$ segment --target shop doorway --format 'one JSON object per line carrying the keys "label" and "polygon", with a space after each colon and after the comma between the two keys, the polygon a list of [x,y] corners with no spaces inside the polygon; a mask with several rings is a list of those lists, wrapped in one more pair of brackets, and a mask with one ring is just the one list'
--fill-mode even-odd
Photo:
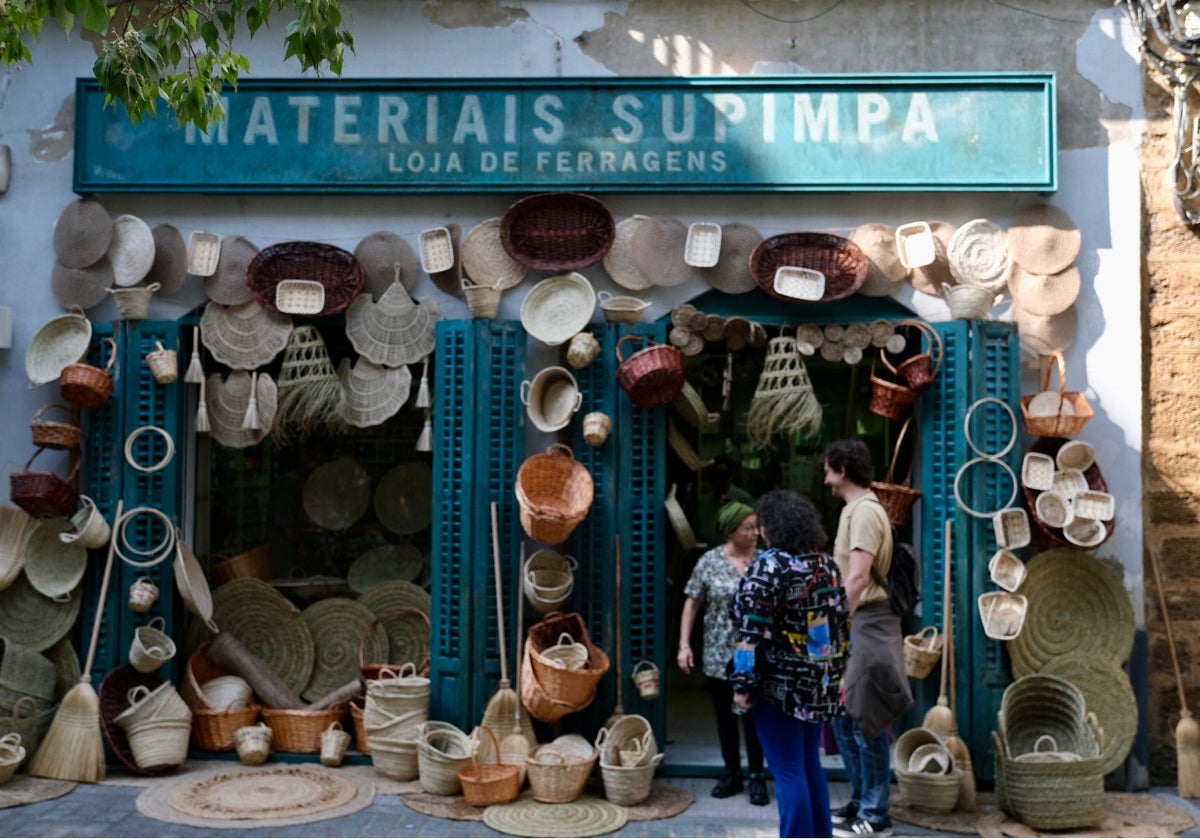
{"label": "shop doorway", "polygon": [[[747,433],[748,415],[767,357],[767,347],[745,347],[731,354],[723,343],[710,343],[702,353],[685,359],[688,382],[698,391],[709,412],[719,412],[719,418],[698,429],[673,418],[674,425],[705,466],[695,471],[674,451],[668,457],[668,483],[677,486],[677,497],[701,545],[686,550],[672,531],[667,550],[667,599],[669,638],[665,685],[668,751],[673,765],[701,775],[720,775],[723,771],[710,696],[700,666],[703,640],[700,626],[695,627],[690,641],[698,667],[686,675],[675,664],[684,587],[697,560],[709,547],[721,544],[715,526],[715,515],[729,483],[755,497],[771,489],[788,488],[807,495],[823,513],[826,529],[832,542],[841,505],[823,485],[823,449],[828,442],[847,437],[861,437],[871,450],[879,478],[890,446],[890,421],[869,411],[871,392],[869,361],[854,365],[824,360],[819,354],[801,357],[821,409],[820,430],[815,436],[776,436],[770,449],[757,446]],[[728,379],[728,401],[722,396]]]}

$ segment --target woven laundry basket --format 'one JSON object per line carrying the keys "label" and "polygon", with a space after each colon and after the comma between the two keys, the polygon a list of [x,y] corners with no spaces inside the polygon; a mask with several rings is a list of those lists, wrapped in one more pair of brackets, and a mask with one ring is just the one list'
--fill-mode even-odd
{"label": "woven laundry basket", "polygon": [[518,470],[515,491],[520,506],[519,515],[521,524],[528,536],[540,542],[552,545],[564,542],[588,513],[594,500],[594,480],[584,465],[574,459],[572,450],[563,444],[552,444],[545,452],[526,459]]}

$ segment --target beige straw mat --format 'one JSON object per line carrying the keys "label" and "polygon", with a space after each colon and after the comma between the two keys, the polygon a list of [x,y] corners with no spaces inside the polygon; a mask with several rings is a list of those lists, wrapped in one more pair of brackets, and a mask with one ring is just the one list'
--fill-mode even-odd
{"label": "beige straw mat", "polygon": [[317,601],[303,610],[302,617],[314,640],[315,654],[313,671],[308,684],[300,694],[303,699],[314,702],[360,676],[360,662],[375,663],[384,661],[389,651],[389,640],[386,630],[377,623],[372,627],[375,617],[371,610],[358,601],[343,597],[332,597]]}
{"label": "beige straw mat", "polygon": [[1014,307],[1033,315],[1042,316],[1051,316],[1060,314],[1075,302],[1080,292],[1082,282],[1079,270],[1074,264],[1055,274],[1049,275],[1033,274],[1019,265],[1014,268],[1008,282],[1008,287],[1013,299]]}
{"label": "beige straw mat", "polygon": [[432,522],[432,500],[433,474],[429,464],[423,461],[415,461],[391,467],[377,483],[374,496],[374,507],[379,521],[393,533],[410,534],[424,530]]}
{"label": "beige straw mat", "polygon": [[113,236],[114,223],[106,208],[98,200],[80,199],[67,205],[57,221],[54,232],[53,245],[58,263],[67,268],[76,269],[85,268],[97,262],[108,252]]}
{"label": "beige straw mat", "polygon": [[464,275],[476,283],[485,286],[491,286],[503,291],[516,287],[523,281],[528,272],[528,267],[512,258],[503,247],[500,236],[501,218],[497,217],[484,220],[469,231],[462,244],[461,253],[462,268]]}
{"label": "beige straw mat", "polygon": [[491,828],[502,833],[526,837],[590,837],[610,833],[623,827],[628,820],[628,812],[625,807],[613,804],[604,799],[588,795],[581,796],[568,803],[543,803],[535,800],[531,792],[527,791],[513,803],[489,806],[483,813],[483,822]]}
{"label": "beige straw mat", "polygon": [[633,257],[633,239],[639,228],[649,217],[642,215],[634,215],[616,224],[613,244],[602,260],[602,265],[614,282],[629,290],[640,291],[652,288],[654,281],[642,273]]}
{"label": "beige straw mat", "polygon": [[302,498],[303,507],[310,520],[319,527],[331,531],[342,531],[361,519],[370,504],[371,494],[371,482],[367,472],[354,458],[342,457],[320,465],[311,472],[305,482]]}
{"label": "beige straw mat", "polygon": [[653,217],[644,221],[634,233],[631,250],[634,262],[643,277],[650,278],[655,286],[671,287],[683,284],[692,276],[693,268],[685,263],[684,254],[687,236],[687,227],[679,219],[667,217]]}
{"label": "beige straw mat", "polygon": [[359,354],[378,365],[396,367],[420,361],[432,352],[436,343],[436,322],[438,315],[432,307],[415,303],[402,284],[393,283],[379,300],[373,302],[368,295],[360,295],[346,311],[346,334]]}
{"label": "beige straw mat", "polygon": [[362,265],[365,273],[364,292],[378,300],[394,282],[399,281],[407,291],[416,285],[419,273],[419,260],[413,247],[399,234],[388,231],[376,231],[365,236],[356,247],[354,255]]}
{"label": "beige straw mat", "polygon": [[209,299],[219,304],[232,306],[245,303],[252,300],[252,294],[246,282],[247,269],[260,249],[243,236],[233,235],[222,239],[216,268],[213,274],[205,279],[205,287]]}
{"label": "beige straw mat", "polygon": [[966,223],[957,229],[948,246],[948,253],[951,273],[958,283],[974,286],[995,293],[1004,290],[1012,264],[1004,231],[988,219],[976,219]]}
{"label": "beige straw mat", "polygon": [[276,384],[266,373],[259,373],[256,379],[255,397],[261,428],[256,430],[243,428],[243,423],[250,401],[251,375],[245,371],[233,371],[224,381],[219,374],[210,375],[206,384],[206,397],[211,436],[221,445],[232,448],[243,448],[255,445],[265,438],[273,425],[278,403],[278,392]]}
{"label": "beige straw mat", "polygon": [[76,588],[67,599],[61,601],[45,597],[32,586],[25,575],[21,573],[11,585],[0,593],[0,636],[38,652],[47,650],[68,634],[74,625],[79,613],[81,603],[82,587]]}
{"label": "beige straw mat", "polygon": [[91,266],[79,269],[69,268],[58,262],[54,265],[51,275],[51,288],[57,302],[65,308],[73,306],[90,309],[101,303],[107,296],[107,289],[113,285],[112,268],[107,258],[103,257]]}
{"label": "beige straw mat", "polygon": [[36,521],[20,508],[0,504],[0,591],[6,589],[16,580],[22,569],[24,561],[23,551],[28,535]]}
{"label": "beige straw mat", "polygon": [[144,220],[130,214],[124,214],[116,218],[113,225],[113,237],[108,250],[107,255],[112,267],[114,284],[119,287],[128,287],[140,283],[149,272],[154,260],[154,238],[151,230]]}
{"label": "beige straw mat", "polygon": [[385,368],[361,357],[352,365],[348,357],[339,364],[338,377],[343,390],[342,419],[352,426],[363,428],[377,425],[396,414],[408,399],[411,390],[412,374],[407,365],[394,368]]}
{"label": "beige straw mat", "polygon": [[146,279],[147,283],[160,283],[159,293],[163,295],[172,295],[181,289],[186,278],[188,254],[186,242],[178,228],[168,223],[162,223],[155,226],[152,230],[154,245],[154,259]]}
{"label": "beige straw mat", "polygon": [[856,228],[849,238],[862,249],[868,259],[868,273],[858,293],[871,297],[882,297],[891,295],[910,275],[910,271],[901,263],[895,240],[895,229],[882,223],[867,223]]}
{"label": "beige straw mat", "polygon": [[1060,313],[1050,316],[1034,315],[1014,306],[1011,311],[1011,320],[1017,324],[1020,342],[1023,348],[1036,355],[1052,355],[1057,352],[1063,352],[1074,342],[1078,328],[1078,318],[1077,307],[1073,304]]}
{"label": "beige straw mat", "polygon": [[734,222],[722,226],[721,250],[716,265],[710,268],[697,269],[697,273],[706,279],[710,286],[728,294],[743,294],[758,287],[749,271],[749,258],[754,249],[762,239],[761,233],[755,228],[747,224]]}
{"label": "beige straw mat", "polygon": [[213,302],[206,305],[200,321],[202,341],[216,360],[235,370],[254,370],[272,361],[287,345],[293,326],[290,316],[269,311],[252,300],[229,307]]}
{"label": "beige straw mat", "polygon": [[1077,258],[1081,248],[1081,232],[1071,217],[1065,211],[1050,205],[1040,204],[1018,212],[1007,232],[1008,247],[1014,260],[1023,268],[1033,274],[1055,274],[1064,270]]}

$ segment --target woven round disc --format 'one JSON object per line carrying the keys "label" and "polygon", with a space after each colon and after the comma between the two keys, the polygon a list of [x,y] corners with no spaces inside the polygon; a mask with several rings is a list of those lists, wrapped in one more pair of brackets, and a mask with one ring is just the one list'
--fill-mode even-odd
{"label": "woven round disc", "polygon": [[855,228],[849,239],[859,246],[868,257],[868,267],[867,276],[858,292],[866,296],[877,297],[887,296],[893,293],[899,285],[909,278],[911,272],[901,263],[895,241],[895,229],[882,223],[867,223]]}
{"label": "woven round disc", "polygon": [[365,275],[364,291],[377,301],[397,279],[409,291],[415,286],[419,275],[419,260],[413,247],[401,235],[387,231],[376,231],[365,236],[356,247],[354,255],[363,266]]}
{"label": "woven round disc", "polygon": [[81,588],[75,589],[65,601],[58,601],[45,597],[34,588],[23,572],[8,588],[0,592],[0,636],[38,652],[44,651],[66,636],[73,626],[78,616],[81,600]]}
{"label": "woven round disc", "polygon": [[947,249],[951,273],[959,283],[975,286],[995,293],[1005,288],[1012,261],[1008,251],[1005,231],[988,219],[975,219],[964,224],[955,231]]}
{"label": "woven round disc", "polygon": [[1091,656],[1070,653],[1055,657],[1044,664],[1040,672],[1063,678],[1075,685],[1084,696],[1088,712],[1095,713],[1104,733],[1101,755],[1103,762],[1103,773],[1107,774],[1121,765],[1131,749],[1137,731],[1137,716],[1130,712],[1136,708],[1136,700],[1129,677],[1121,667]]}
{"label": "woven round disc", "polygon": [[107,296],[107,289],[113,285],[112,266],[105,257],[92,265],[81,269],[68,268],[57,261],[52,269],[51,286],[54,297],[64,307],[78,306],[84,309],[89,309],[103,302]]}
{"label": "woven round disc", "polygon": [[223,631],[228,631],[268,665],[272,670],[293,692],[300,693],[308,684],[314,667],[315,647],[313,637],[297,608],[284,596],[268,583],[255,579],[245,578],[227,582],[213,592],[213,621]]}
{"label": "woven round disc", "polygon": [[542,803],[533,799],[532,793],[526,792],[516,802],[490,806],[483,811],[483,822],[494,830],[513,835],[528,837],[590,837],[609,833],[623,827],[629,818],[626,808],[592,796],[581,796],[568,803]]}
{"label": "woven round disc", "polygon": [[512,258],[503,247],[500,234],[501,218],[495,217],[483,221],[469,231],[462,245],[462,267],[464,275],[480,285],[493,286],[503,291],[513,288],[521,283],[528,273],[528,267]]}
{"label": "woven round disc", "polygon": [[315,657],[312,672],[308,684],[300,694],[303,699],[313,702],[360,676],[360,644],[366,634],[362,662],[381,662],[389,649],[388,635],[383,627],[377,625],[368,636],[367,629],[375,616],[367,606],[348,598],[334,597],[317,601],[302,612],[302,617],[312,636],[315,646]]}
{"label": "woven round disc", "polygon": [[1052,658],[1070,653],[1090,657],[1119,666],[1128,658],[1133,645],[1135,622],[1132,606],[1120,572],[1105,562],[1088,554],[1070,549],[1054,549],[1037,554],[1028,562],[1026,579],[1018,590],[1028,601],[1026,617],[1020,636],[1007,642],[1015,678],[1036,673]]}
{"label": "woven round disc", "polygon": [[69,594],[79,583],[83,576],[87,563],[87,549],[78,542],[64,543],[58,538],[61,533],[72,530],[71,522],[61,518],[46,518],[38,521],[28,535],[24,550],[25,558],[24,572],[31,585],[45,597],[54,598]]}
{"label": "woven round disc", "polygon": [[146,283],[158,282],[160,286],[159,293],[163,295],[172,295],[181,288],[187,276],[187,246],[181,233],[175,226],[167,223],[160,223],[151,230],[155,246],[154,259],[149,272],[146,277]]}
{"label": "woven round disc", "polygon": [[698,273],[706,279],[710,286],[728,294],[742,294],[756,289],[756,284],[749,270],[749,257],[762,238],[761,233],[755,228],[747,224],[736,222],[722,225],[721,249],[716,265],[710,268],[698,269]]}
{"label": "woven round disc", "polygon": [[665,287],[677,286],[687,281],[694,270],[683,260],[688,228],[679,219],[666,217],[651,217],[638,226],[631,243],[631,251],[634,262],[642,276],[650,279],[654,285]]}
{"label": "woven round disc", "polygon": [[1081,248],[1081,231],[1068,214],[1059,208],[1041,203],[1017,213],[1007,233],[1007,243],[1015,261],[1023,268],[1033,274],[1054,274],[1065,270],[1077,257]]}
{"label": "woven round disc", "polygon": [[233,234],[221,240],[220,251],[215,272],[204,280],[206,291],[210,300],[226,306],[236,306],[254,300],[246,281],[247,269],[259,250],[254,244],[244,237]]}
{"label": "woven round disc", "polygon": [[423,564],[423,557],[419,549],[411,545],[384,545],[369,550],[355,560],[348,569],[347,581],[352,590],[359,593],[364,592],[377,583],[394,580],[413,580],[420,574]]}
{"label": "woven round disc", "polygon": [[209,819],[228,820],[265,819],[276,817],[295,817],[302,814],[315,814],[341,807],[354,799],[358,792],[358,783],[351,777],[309,765],[287,765],[257,768],[245,768],[219,772],[176,787],[169,795],[169,805],[190,815]]}
{"label": "woven round disc", "polygon": [[393,607],[411,607],[419,610],[429,616],[431,608],[430,594],[414,583],[396,580],[376,584],[361,595],[358,601],[368,607],[375,616],[382,616],[380,622],[387,632],[389,644],[387,662],[397,664],[412,662],[419,666],[429,651],[430,627],[422,617],[406,610],[383,612]]}
{"label": "woven round disc", "polygon": [[351,458],[339,458],[321,465],[312,471],[305,483],[303,495],[303,506],[310,519],[321,528],[333,531],[344,530],[359,520],[366,511],[370,500],[370,479],[365,469]]}
{"label": "woven round disc", "polygon": [[432,469],[426,462],[417,461],[393,467],[381,478],[376,487],[374,497],[375,512],[380,522],[393,533],[404,534],[416,533],[428,527],[432,519]]}
{"label": "woven round disc", "polygon": [[1024,349],[1038,355],[1051,355],[1056,352],[1062,352],[1074,342],[1078,329],[1078,308],[1073,304],[1057,315],[1047,316],[1033,315],[1018,307],[1012,308],[1012,321],[1017,324],[1020,343]]}
{"label": "woven round disc", "polygon": [[650,288],[655,284],[651,279],[643,275],[633,259],[632,246],[634,236],[642,224],[649,218],[643,215],[634,215],[617,223],[613,244],[602,260],[603,266],[613,281],[626,289],[638,291]]}
{"label": "woven round disc", "polygon": [[114,223],[106,208],[98,201],[80,198],[65,207],[56,224],[53,239],[53,247],[59,263],[69,268],[82,268],[94,264],[107,253],[113,237]]}

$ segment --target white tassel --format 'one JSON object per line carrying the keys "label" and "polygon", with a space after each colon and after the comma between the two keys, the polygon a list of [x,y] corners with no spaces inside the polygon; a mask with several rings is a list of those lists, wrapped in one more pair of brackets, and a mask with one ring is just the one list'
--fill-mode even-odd
{"label": "white tassel", "polygon": [[196,429],[197,433],[210,433],[210,427],[209,417],[206,402],[206,384],[204,378],[199,381],[200,387],[200,392],[196,420]]}
{"label": "white tassel", "polygon": [[185,373],[184,382],[196,384],[204,382],[204,376],[199,349],[200,344],[199,331],[199,327],[193,327],[193,349],[188,367]]}
{"label": "white tassel", "polygon": [[423,361],[423,370],[417,393],[415,406],[419,408],[427,408],[431,406],[428,376],[429,364],[429,357],[427,356]]}
{"label": "white tassel", "polygon": [[416,451],[421,452],[428,452],[432,451],[432,430],[430,413],[427,411],[423,427],[416,445]]}
{"label": "white tassel", "polygon": [[261,430],[261,424],[257,404],[256,396],[257,382],[257,372],[252,372],[249,401],[247,409],[243,419],[242,428],[252,430]]}

